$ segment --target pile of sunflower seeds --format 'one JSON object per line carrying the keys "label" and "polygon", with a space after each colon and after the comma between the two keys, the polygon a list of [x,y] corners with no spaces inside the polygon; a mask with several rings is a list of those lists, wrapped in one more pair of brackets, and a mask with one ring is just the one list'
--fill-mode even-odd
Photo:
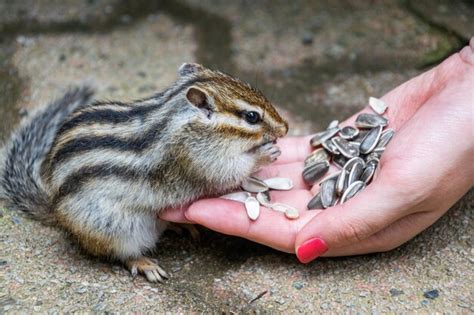
{"label": "pile of sunflower seeds", "polygon": [[331,162],[340,168],[339,172],[329,175],[320,182],[320,190],[307,205],[308,209],[325,209],[347,201],[365,188],[370,182],[375,172],[386,146],[394,135],[394,130],[390,129],[383,130],[388,124],[388,120],[382,116],[388,107],[382,100],[371,97],[368,102],[374,113],[362,113],[356,118],[355,126],[347,126],[340,129],[338,120],[332,121],[326,130],[318,133],[309,142],[315,149],[304,161],[303,180],[312,186],[328,172]]}
{"label": "pile of sunflower seeds", "polygon": [[299,217],[299,213],[297,209],[291,206],[281,203],[271,203],[270,190],[291,190],[293,187],[292,179],[279,177],[266,179],[263,180],[256,177],[250,177],[240,185],[244,191],[231,193],[220,197],[221,198],[240,202],[244,203],[248,217],[252,220],[256,220],[260,214],[260,205],[276,211],[284,213],[287,218],[292,219],[296,219]]}

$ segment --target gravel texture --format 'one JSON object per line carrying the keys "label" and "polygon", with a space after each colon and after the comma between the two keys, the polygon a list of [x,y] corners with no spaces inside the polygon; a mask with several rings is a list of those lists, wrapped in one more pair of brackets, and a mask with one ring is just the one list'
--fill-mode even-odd
{"label": "gravel texture", "polygon": [[[293,134],[307,134],[323,128],[334,118],[341,119],[366,105],[368,95],[379,96],[423,70],[419,68],[440,60],[463,43],[462,17],[453,18],[461,4],[437,0],[432,7],[446,12],[442,28],[437,26],[441,20],[437,14],[419,15],[416,10],[426,3],[409,6],[407,1],[378,1],[369,5],[359,1],[280,1],[276,2],[220,1],[161,1],[157,4],[147,1],[49,1],[0,1],[0,107],[0,136],[4,137],[18,119],[20,109],[30,109],[60,94],[67,86],[87,82],[95,85],[101,98],[132,99],[146,96],[168,85],[176,76],[176,70],[183,61],[197,61],[231,72],[257,85],[278,105],[290,120]],[[120,265],[92,259],[82,254],[72,241],[56,228],[44,226],[19,213],[2,208],[0,212],[0,312],[151,312],[319,313],[323,312],[338,313],[474,313],[473,261],[473,189],[438,222],[406,245],[387,253],[345,258],[321,259],[308,265],[300,265],[294,256],[278,252],[244,240],[225,236],[202,229],[201,242],[194,241],[188,234],[166,233],[155,255],[173,278],[163,285],[150,284],[140,277],[133,279]]]}

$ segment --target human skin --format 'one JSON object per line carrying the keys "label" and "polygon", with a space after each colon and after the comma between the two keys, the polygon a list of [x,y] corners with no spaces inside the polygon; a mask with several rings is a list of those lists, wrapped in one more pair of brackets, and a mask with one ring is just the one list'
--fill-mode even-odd
{"label": "human skin", "polygon": [[[403,84],[381,98],[390,106],[385,115],[389,120],[389,127],[396,132],[381,158],[380,163],[372,183],[363,191],[345,203],[325,210],[307,210],[306,205],[319,189],[319,185],[307,186],[302,179],[303,160],[313,150],[309,144],[310,136],[281,139],[278,144],[283,152],[278,161],[260,171],[257,175],[262,178],[275,177],[288,177],[294,181],[295,187],[290,191],[271,191],[272,202],[281,202],[297,207],[300,212],[300,219],[290,221],[280,213],[263,207],[257,221],[249,220],[241,203],[216,198],[199,200],[188,207],[166,211],[159,216],[165,220],[183,223],[196,223],[222,233],[242,237],[285,252],[296,253],[299,260],[305,264],[320,256],[343,256],[388,251],[406,242],[430,226],[437,220],[474,185],[474,37],[469,45],[434,68]],[[359,112],[340,125],[352,125]],[[368,107],[360,112],[371,112]]]}

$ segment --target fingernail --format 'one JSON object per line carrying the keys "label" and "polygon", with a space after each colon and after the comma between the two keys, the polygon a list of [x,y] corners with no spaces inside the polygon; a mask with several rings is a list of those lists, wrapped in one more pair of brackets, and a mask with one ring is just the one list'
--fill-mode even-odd
{"label": "fingernail", "polygon": [[309,263],[323,254],[329,249],[323,239],[318,238],[314,238],[305,242],[298,247],[297,252],[297,257],[301,263]]}

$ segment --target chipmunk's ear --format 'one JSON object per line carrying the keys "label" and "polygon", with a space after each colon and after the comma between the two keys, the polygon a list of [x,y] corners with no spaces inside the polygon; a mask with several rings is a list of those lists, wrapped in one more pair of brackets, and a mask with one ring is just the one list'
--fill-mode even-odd
{"label": "chipmunk's ear", "polygon": [[208,118],[210,118],[212,113],[212,109],[207,92],[202,89],[195,86],[191,86],[187,91],[186,93],[186,97],[187,99],[190,103],[198,108],[205,113]]}
{"label": "chipmunk's ear", "polygon": [[178,72],[180,76],[184,76],[202,71],[205,69],[202,65],[195,63],[184,63],[179,67]]}

